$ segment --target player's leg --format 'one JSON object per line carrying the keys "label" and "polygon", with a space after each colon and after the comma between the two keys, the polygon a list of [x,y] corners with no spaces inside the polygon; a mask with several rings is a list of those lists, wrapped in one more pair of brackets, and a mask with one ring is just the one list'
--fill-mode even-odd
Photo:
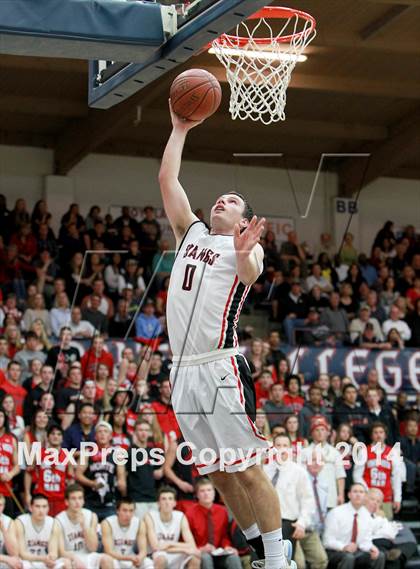
{"label": "player's leg", "polygon": [[98,567],[98,565],[100,569],[113,569],[114,567],[114,561],[112,557],[106,554],[89,554],[92,555],[98,555],[98,558],[94,557],[91,557],[91,561],[88,565],[89,569],[92,567]]}
{"label": "player's leg", "polygon": [[167,569],[168,565],[168,556],[167,552],[160,551],[154,553],[152,559],[153,557],[154,568],[157,569]]}

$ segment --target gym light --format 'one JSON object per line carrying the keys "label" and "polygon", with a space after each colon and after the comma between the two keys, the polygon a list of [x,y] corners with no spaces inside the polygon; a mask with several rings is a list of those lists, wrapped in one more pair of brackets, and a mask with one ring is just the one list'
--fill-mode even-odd
{"label": "gym light", "polygon": [[[289,61],[304,62],[307,60],[307,56],[301,54],[297,56],[292,54],[286,53],[277,53],[269,51],[249,50],[239,50],[235,48],[231,48],[223,47],[223,51],[228,55],[242,57],[243,57],[245,53],[247,57],[252,58],[256,58],[263,59],[271,61],[278,60]],[[211,54],[215,54],[215,50],[212,46],[207,52]]]}

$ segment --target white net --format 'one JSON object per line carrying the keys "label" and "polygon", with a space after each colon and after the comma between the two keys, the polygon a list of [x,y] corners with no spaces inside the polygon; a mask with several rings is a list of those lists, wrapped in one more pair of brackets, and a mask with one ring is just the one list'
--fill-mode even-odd
{"label": "white net", "polygon": [[279,32],[273,33],[272,23],[263,17],[259,21],[251,20],[243,22],[236,27],[236,35],[223,35],[212,43],[213,51],[226,69],[228,82],[231,88],[230,112],[233,119],[261,121],[266,125],[285,119],[286,94],[290,81],[292,72],[302,52],[316,35],[314,21],[297,12],[282,10],[289,16],[274,20],[281,28]]}

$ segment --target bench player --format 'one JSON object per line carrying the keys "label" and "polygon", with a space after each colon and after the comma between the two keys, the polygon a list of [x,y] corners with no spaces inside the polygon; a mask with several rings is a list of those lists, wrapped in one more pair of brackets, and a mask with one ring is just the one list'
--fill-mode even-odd
{"label": "bench player", "polygon": [[102,535],[102,539],[104,550],[113,560],[113,569],[132,569],[136,568],[147,569],[153,569],[153,562],[147,556],[147,547],[146,528],[144,522],[139,519],[135,514],[135,502],[128,498],[122,498],[117,505],[117,514],[108,517],[101,523]]}
{"label": "bench player", "polygon": [[60,529],[57,521],[48,515],[49,507],[48,501],[46,497],[40,494],[32,495],[30,507],[31,514],[21,514],[14,522],[18,547],[18,554],[22,562],[23,569],[71,569],[71,563],[69,559],[59,558],[59,541]]}
{"label": "bench player", "polygon": [[158,511],[152,510],[145,515],[145,521],[147,529],[147,537],[153,552],[153,560],[155,569],[180,569],[186,567],[190,569],[199,569],[201,554],[197,547],[185,514],[179,511],[175,511],[176,503],[176,492],[173,488],[162,486],[158,493]]}
{"label": "bench player", "polygon": [[22,569],[22,562],[18,556],[18,549],[14,525],[11,518],[3,513],[5,506],[5,497],[0,493],[0,569]]}
{"label": "bench player", "polygon": [[56,519],[60,526],[59,551],[59,555],[71,561],[73,569],[113,569],[113,563],[111,558],[104,554],[97,553],[98,547],[98,520],[96,514],[88,509],[84,508],[84,492],[83,487],[78,484],[72,484],[66,488],[65,495],[65,501],[66,509],[57,515]]}
{"label": "bench player", "polygon": [[[244,357],[239,354],[236,327],[242,306],[250,288],[262,272],[264,253],[259,241],[264,229],[264,219],[258,220],[244,197],[236,192],[227,192],[217,197],[210,214],[211,225],[210,229],[194,215],[185,191],[179,181],[182,153],[188,131],[199,123],[181,119],[174,114],[171,109],[172,131],[163,156],[159,179],[164,208],[176,238],[177,255],[171,275],[167,305],[167,324],[171,348],[174,356],[171,372],[172,402],[184,438],[198,449],[211,449],[216,457],[211,463],[198,460],[197,465],[200,474],[209,475],[231,510],[250,544],[255,548],[261,561],[256,562],[260,567],[264,561],[266,569],[284,569],[290,565],[284,551],[291,549],[282,542],[280,505],[276,492],[257,460],[270,445],[255,427],[255,393],[251,374]],[[220,464],[221,448],[233,449],[237,455],[223,471]]]}

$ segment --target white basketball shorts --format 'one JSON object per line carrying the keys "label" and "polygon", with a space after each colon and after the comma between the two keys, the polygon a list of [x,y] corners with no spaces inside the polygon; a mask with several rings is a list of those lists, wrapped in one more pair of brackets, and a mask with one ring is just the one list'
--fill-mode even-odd
{"label": "white basketball shorts", "polygon": [[[199,473],[203,475],[220,470],[230,472],[244,470],[250,466],[263,463],[267,449],[271,447],[271,443],[260,433],[255,425],[256,401],[254,385],[247,361],[241,354],[234,353],[221,359],[203,362],[204,357],[188,358],[186,364],[184,358],[179,364],[175,358],[170,375],[172,390],[172,404],[185,441],[191,443],[193,456]],[[215,357],[213,352],[207,358]]]}

